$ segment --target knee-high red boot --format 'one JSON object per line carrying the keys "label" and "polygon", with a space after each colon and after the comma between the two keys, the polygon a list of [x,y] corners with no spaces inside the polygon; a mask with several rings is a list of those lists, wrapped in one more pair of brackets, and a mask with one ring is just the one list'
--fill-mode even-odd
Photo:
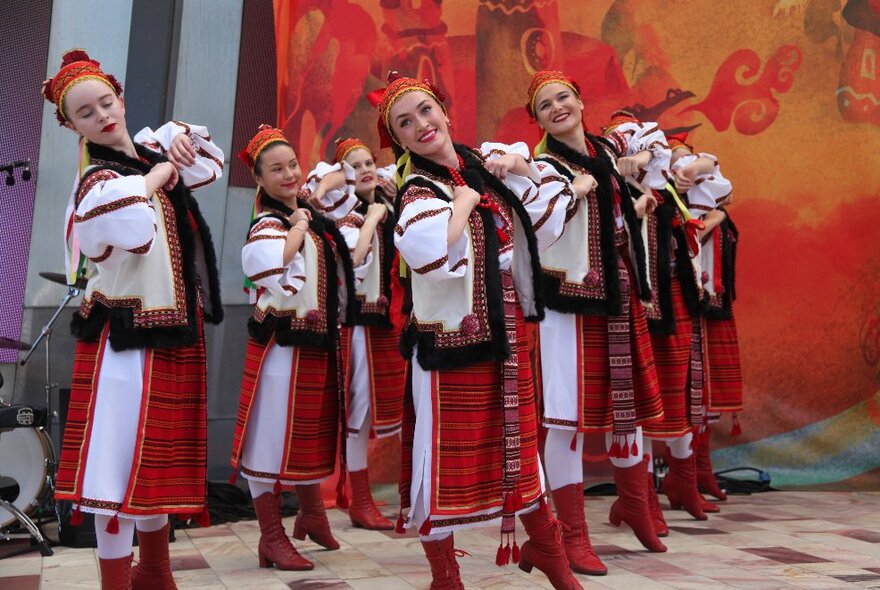
{"label": "knee-high red boot", "polygon": [[521,547],[519,568],[529,574],[535,566],[547,576],[554,588],[558,590],[582,590],[582,586],[572,575],[563,545],[558,523],[553,518],[547,505],[543,501],[538,508],[528,513],[520,514],[520,519],[524,526],[529,538]]}
{"label": "knee-high red boot", "polygon": [[287,537],[282,523],[280,509],[280,496],[271,492],[267,492],[252,500],[259,524],[261,534],[258,548],[259,564],[261,568],[275,567],[280,570],[292,570],[297,571],[310,570],[314,569],[314,564],[300,555]]}
{"label": "knee-high red boot", "polygon": [[647,481],[648,501],[655,531],[658,537],[666,537],[669,533],[668,527],[663,515],[655,485],[653,472],[647,472]]}
{"label": "knee-high red boot", "polygon": [[453,534],[439,541],[421,541],[432,572],[432,583],[429,590],[464,590],[464,586],[460,578],[459,568],[456,559]]}
{"label": "knee-high red boot", "polygon": [[170,523],[156,531],[148,532],[136,531],[139,545],[139,562],[131,570],[132,590],[178,590],[173,577],[170,564],[169,549],[169,531]]}
{"label": "knee-high red boot", "polygon": [[571,569],[577,573],[592,575],[603,575],[607,574],[607,568],[598,557],[592,547],[585,518],[584,507],[583,483],[566,485],[551,491],[557,517],[565,526],[562,536],[565,550]]}
{"label": "knee-high red boot", "polygon": [[392,530],[394,527],[393,523],[384,517],[375,505],[370,489],[368,469],[348,472],[351,484],[352,498],[349,510],[349,516],[353,526],[373,530]]}
{"label": "knee-high red boot", "polygon": [[695,464],[695,457],[693,453],[686,459],[675,458],[667,449],[666,459],[669,469],[662,483],[661,490],[669,499],[671,508],[674,510],[683,508],[697,520],[706,520],[707,517],[703,510],[703,499],[700,495],[697,486]]}
{"label": "knee-high red boot", "polygon": [[108,559],[100,558],[99,563],[101,578],[101,590],[131,590],[131,566],[133,554],[125,557],[114,559]]}
{"label": "knee-high red boot", "polygon": [[710,454],[710,432],[707,425],[705,429],[702,433],[695,433],[694,437],[696,458],[696,464],[698,487],[701,492],[711,495],[719,501],[727,501],[727,495],[719,486],[713,470]]}
{"label": "knee-high red boot", "polygon": [[304,540],[307,536],[313,541],[329,550],[339,549],[340,545],[332,535],[327,517],[319,484],[296,485],[295,489],[300,503],[300,507],[294,523],[293,538],[299,540]]}
{"label": "knee-high red boot", "polygon": [[632,529],[636,536],[645,548],[652,552],[664,552],[668,549],[659,539],[655,530],[648,497],[647,480],[647,457],[641,462],[629,468],[614,467],[614,477],[617,488],[618,499],[612,504],[609,515],[609,522],[615,526],[619,526],[621,522],[626,522]]}

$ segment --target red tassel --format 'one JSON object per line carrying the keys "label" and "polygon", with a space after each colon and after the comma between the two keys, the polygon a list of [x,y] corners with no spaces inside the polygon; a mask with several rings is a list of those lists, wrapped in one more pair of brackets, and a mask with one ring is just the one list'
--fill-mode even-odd
{"label": "red tassel", "polygon": [[228,481],[229,484],[235,484],[237,480],[237,471],[233,471]]}
{"label": "red tassel", "polygon": [[512,550],[512,562],[515,564],[519,563],[520,559],[520,549],[518,545],[514,539]]}
{"label": "red tassel", "polygon": [[576,451],[577,441],[577,431],[574,431],[570,445],[570,449],[572,452]]}
{"label": "red tassel", "polygon": [[615,439],[612,445],[608,452],[609,458],[617,458],[621,457],[621,450],[619,442]]}
{"label": "red tassel", "polygon": [[733,436],[737,436],[742,434],[742,429],[736,414],[734,414],[733,419],[733,424],[731,434]]}
{"label": "red tassel", "polygon": [[639,455],[639,449],[637,444],[635,440],[634,440],[631,447],[630,454],[635,457]]}
{"label": "red tassel", "polygon": [[504,548],[503,556],[504,564],[505,565],[509,564],[511,560],[511,553],[512,553],[510,544],[508,543]]}
{"label": "red tassel", "polygon": [[273,492],[276,496],[280,494],[282,490],[282,486],[279,477],[275,482],[273,488]]}
{"label": "red tassel", "polygon": [[119,524],[118,515],[114,515],[112,519],[110,520],[105,528],[105,530],[108,534],[115,535],[119,533]]}
{"label": "red tassel", "polygon": [[395,532],[402,535],[406,533],[404,526],[405,522],[404,517],[400,514],[396,522],[395,528]]}
{"label": "red tassel", "polygon": [[419,529],[419,534],[423,536],[429,536],[432,526],[430,519],[431,518],[427,518],[424,522]]}
{"label": "red tassel", "polygon": [[83,524],[84,518],[79,506],[78,505],[72,514],[69,522],[70,526],[79,526]]}
{"label": "red tassel", "polygon": [[210,515],[209,511],[206,505],[200,513],[195,516],[194,521],[202,528],[207,528],[211,526]]}
{"label": "red tassel", "polygon": [[499,567],[504,567],[504,549],[502,544],[499,544],[496,554],[495,564]]}

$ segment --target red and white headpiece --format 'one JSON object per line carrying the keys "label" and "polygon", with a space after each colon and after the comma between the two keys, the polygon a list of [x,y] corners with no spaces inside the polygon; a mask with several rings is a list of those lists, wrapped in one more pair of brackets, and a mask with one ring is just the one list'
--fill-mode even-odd
{"label": "red and white headpiece", "polygon": [[239,159],[253,171],[257,160],[260,154],[265,148],[271,144],[280,142],[289,145],[291,144],[284,135],[282,131],[267,124],[263,124],[259,126],[258,131],[249,142],[245,148],[241,150],[238,154]]}
{"label": "red and white headpiece", "polygon": [[372,154],[372,150],[363,142],[359,139],[355,138],[340,139],[335,140],[335,162],[342,162],[354,149],[362,149],[366,150]]}
{"label": "red and white headpiece", "polygon": [[103,71],[99,62],[90,58],[84,49],[71,49],[64,53],[60,69],[55,76],[44,81],[42,85],[42,94],[45,99],[56,106],[55,114],[59,124],[64,125],[67,121],[64,111],[64,101],[68,92],[75,84],[90,79],[99,81],[109,86],[118,97],[123,91],[121,86],[114,76]]}
{"label": "red and white headpiece", "polygon": [[527,90],[527,97],[528,101],[525,107],[531,118],[535,119],[535,102],[538,92],[547,85],[553,83],[560,83],[569,87],[580,97],[581,92],[578,84],[571,77],[567,76],[561,71],[543,70],[535,73]]}
{"label": "red and white headpiece", "polygon": [[430,95],[434,98],[446,113],[445,97],[440,90],[427,80],[420,80],[402,76],[396,70],[388,73],[388,86],[368,93],[368,99],[374,107],[378,107],[379,115],[377,125],[380,138],[380,144],[382,148],[391,147],[392,142],[398,143],[390,131],[390,111],[395,102],[405,94],[412,91],[420,91]]}

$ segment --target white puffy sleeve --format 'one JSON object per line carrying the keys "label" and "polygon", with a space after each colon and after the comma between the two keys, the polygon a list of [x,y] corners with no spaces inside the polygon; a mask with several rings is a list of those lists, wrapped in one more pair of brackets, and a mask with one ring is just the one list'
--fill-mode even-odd
{"label": "white puffy sleeve", "polygon": [[[337,226],[345,241],[350,253],[353,253],[357,245],[359,238],[361,229],[364,223],[364,216],[354,211],[352,211],[338,222]],[[360,285],[366,277],[370,266],[373,260],[373,252],[372,243],[362,263],[358,266],[353,267],[355,282],[356,287]]]}
{"label": "white puffy sleeve", "polygon": [[708,210],[729,204],[732,200],[732,183],[722,175],[717,159],[714,155],[707,153],[685,155],[678,159],[672,167],[673,171],[678,170],[694,162],[701,157],[710,159],[714,164],[712,173],[706,174],[700,174],[695,178],[693,187],[687,192],[689,204],[693,214],[704,215]]}
{"label": "white puffy sleeve", "polygon": [[319,183],[327,174],[341,170],[345,173],[346,182],[342,188],[326,191],[318,202],[312,204],[320,213],[335,222],[349,214],[358,204],[358,200],[355,194],[355,170],[345,162],[333,164],[319,162],[314,170],[309,172],[304,189],[310,194],[314,194]]}
{"label": "white puffy sleeve", "polygon": [[671,152],[664,134],[657,123],[653,122],[636,123],[628,122],[617,126],[616,131],[624,137],[626,142],[626,151],[624,155],[631,156],[643,151],[649,151],[652,156],[651,160],[646,169],[642,171],[641,177],[633,179],[646,188],[662,190],[666,186],[671,157]]}
{"label": "white puffy sleeve", "polygon": [[400,216],[395,227],[395,244],[401,255],[413,272],[424,276],[429,280],[438,282],[448,278],[459,278],[465,276],[468,260],[469,239],[467,231],[463,232],[454,245],[447,247],[448,225],[452,215],[454,204],[438,198],[434,192],[428,188],[410,185],[401,199]]}
{"label": "white puffy sleeve", "polygon": [[504,183],[519,199],[526,209],[535,231],[538,242],[539,251],[543,251],[555,242],[562,234],[565,226],[567,211],[575,205],[575,195],[568,180],[547,163],[533,160],[530,156],[527,145],[521,141],[511,145],[492,143],[484,143],[480,148],[487,161],[491,161],[505,154],[511,153],[522,156],[529,165],[530,175],[526,177],[508,173]]}
{"label": "white puffy sleeve", "polygon": [[305,260],[301,252],[296,252],[288,265],[283,264],[283,254],[288,230],[278,219],[266,217],[255,224],[251,229],[242,252],[242,267],[245,274],[253,283],[276,294],[296,294],[302,287],[306,281]]}
{"label": "white puffy sleeve", "polygon": [[180,175],[185,185],[193,190],[203,187],[222,177],[224,155],[221,149],[214,144],[206,127],[171,120],[154,131],[147,127],[138,132],[132,140],[163,154],[169,149],[175,136],[184,133],[189,137],[196,152],[196,160],[194,164],[181,170]]}
{"label": "white puffy sleeve", "polygon": [[105,168],[85,176],[78,188],[68,212],[68,247],[79,251],[93,262],[112,267],[116,265],[128,256],[149,254],[156,235],[156,214],[151,199],[151,195],[147,195],[144,177],[139,175],[123,176]]}

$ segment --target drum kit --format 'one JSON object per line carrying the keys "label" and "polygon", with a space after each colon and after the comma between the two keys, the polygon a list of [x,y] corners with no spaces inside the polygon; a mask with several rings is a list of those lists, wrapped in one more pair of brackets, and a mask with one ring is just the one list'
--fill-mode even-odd
{"label": "drum kit", "polygon": [[[51,339],[52,327],[70,300],[80,294],[80,290],[85,288],[85,278],[72,285],[68,285],[65,275],[58,273],[40,272],[40,276],[50,281],[68,286],[67,293],[32,345],[0,335],[0,348],[28,351],[19,364],[25,365],[42,342],[45,346],[45,409],[24,405],[9,405],[0,400],[0,541],[31,537],[43,556],[51,556],[53,552],[42,528],[42,523],[33,519],[50,509],[60,526],[61,522],[59,509],[53,498],[57,461],[51,437],[51,426],[58,414],[51,409],[52,391],[59,386],[51,381]],[[26,533],[15,531],[19,528],[26,529]]]}

